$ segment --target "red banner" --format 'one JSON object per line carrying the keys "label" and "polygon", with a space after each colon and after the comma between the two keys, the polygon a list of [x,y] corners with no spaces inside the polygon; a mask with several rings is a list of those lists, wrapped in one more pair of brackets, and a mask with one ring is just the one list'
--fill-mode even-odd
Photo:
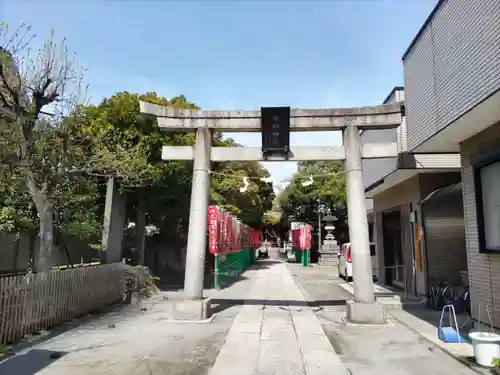
{"label": "red banner", "polygon": [[256,249],[260,247],[261,236],[261,232],[258,230],[252,228],[248,228],[249,244],[250,247],[254,249]]}
{"label": "red banner", "polygon": [[246,226],[235,217],[228,213],[222,211],[216,206],[208,206],[208,224],[209,246],[209,250],[211,254],[224,253],[240,250],[247,247],[258,248],[260,245],[261,232]]}
{"label": "red banner", "polygon": [[209,206],[208,209],[208,220],[209,242],[209,249],[210,253],[215,254],[217,251],[217,221],[218,217],[217,207],[215,206]]}

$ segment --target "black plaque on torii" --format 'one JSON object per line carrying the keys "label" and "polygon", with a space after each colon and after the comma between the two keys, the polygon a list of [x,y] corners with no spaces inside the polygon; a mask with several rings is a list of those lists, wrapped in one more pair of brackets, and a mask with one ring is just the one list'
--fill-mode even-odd
{"label": "black plaque on torii", "polygon": [[263,158],[276,157],[287,159],[290,151],[290,107],[261,107],[261,125],[262,147]]}

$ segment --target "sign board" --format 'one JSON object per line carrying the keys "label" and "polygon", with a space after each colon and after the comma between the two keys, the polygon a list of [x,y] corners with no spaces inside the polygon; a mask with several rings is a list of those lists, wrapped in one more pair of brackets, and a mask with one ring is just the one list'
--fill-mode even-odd
{"label": "sign board", "polygon": [[417,268],[419,272],[423,272],[423,267],[422,246],[422,231],[420,226],[416,224],[416,255],[415,253]]}
{"label": "sign board", "polygon": [[263,157],[277,155],[287,157],[290,150],[290,107],[261,107],[261,124],[262,146]]}
{"label": "sign board", "polygon": [[309,225],[301,223],[295,223],[300,225],[292,229],[292,246],[296,249],[304,251],[306,250],[310,250],[311,246],[311,233],[312,227]]}

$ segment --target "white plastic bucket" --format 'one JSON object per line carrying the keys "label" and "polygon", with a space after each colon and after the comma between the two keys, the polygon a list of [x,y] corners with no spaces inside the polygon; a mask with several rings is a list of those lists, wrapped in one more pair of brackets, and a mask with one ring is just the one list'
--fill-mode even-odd
{"label": "white plastic bucket", "polygon": [[476,363],[482,366],[489,367],[493,367],[492,362],[495,358],[500,358],[500,335],[492,332],[470,332],[469,335],[472,341],[473,349]]}

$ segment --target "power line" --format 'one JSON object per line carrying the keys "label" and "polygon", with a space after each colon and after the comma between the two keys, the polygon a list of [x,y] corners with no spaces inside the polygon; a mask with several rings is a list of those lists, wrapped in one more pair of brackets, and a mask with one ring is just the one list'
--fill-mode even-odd
{"label": "power line", "polygon": [[[209,171],[209,174],[223,176],[230,178],[239,179],[241,179],[245,177],[250,180],[254,180],[271,179],[271,177],[247,176],[239,175],[238,175],[227,173],[217,172],[213,171]],[[333,176],[345,174],[345,173],[346,172],[343,171],[339,172],[334,172],[317,174],[301,175],[295,176],[302,179],[308,179],[311,177],[313,178],[318,177],[316,178],[323,177],[331,177]]]}

